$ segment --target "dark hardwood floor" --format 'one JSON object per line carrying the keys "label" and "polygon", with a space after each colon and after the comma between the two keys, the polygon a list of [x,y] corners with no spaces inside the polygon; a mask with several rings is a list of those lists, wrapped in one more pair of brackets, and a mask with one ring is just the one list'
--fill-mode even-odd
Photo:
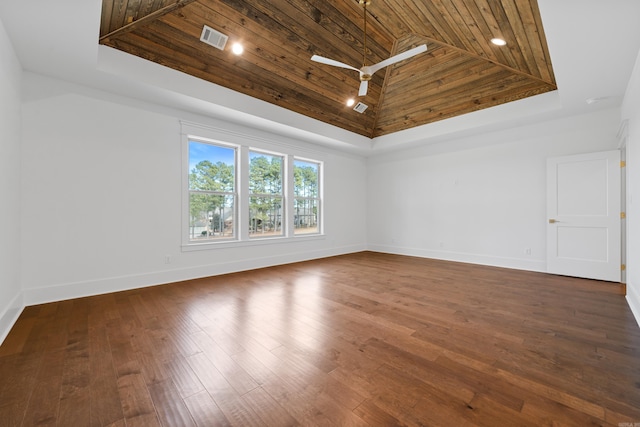
{"label": "dark hardwood floor", "polygon": [[625,301],[622,285],[529,272],[367,252],[26,308],[0,349],[0,426],[56,425],[61,426],[400,426],[630,426],[640,422],[640,331]]}

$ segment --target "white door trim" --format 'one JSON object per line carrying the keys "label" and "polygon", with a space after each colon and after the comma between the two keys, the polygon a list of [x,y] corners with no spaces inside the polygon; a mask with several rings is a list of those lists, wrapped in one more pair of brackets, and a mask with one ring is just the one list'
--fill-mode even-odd
{"label": "white door trim", "polygon": [[620,208],[621,204],[620,159],[620,150],[609,151],[551,158],[547,160],[547,268],[549,273],[617,282],[621,281],[621,237]]}

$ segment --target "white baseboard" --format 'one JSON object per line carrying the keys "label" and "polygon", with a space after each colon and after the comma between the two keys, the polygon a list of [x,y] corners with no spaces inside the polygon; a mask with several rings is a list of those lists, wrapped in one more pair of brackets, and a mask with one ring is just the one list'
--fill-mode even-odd
{"label": "white baseboard", "polygon": [[243,259],[239,261],[219,264],[213,264],[177,269],[170,269],[134,275],[119,276],[79,282],[59,284],[45,287],[24,289],[24,305],[27,306],[116,292],[193,279],[256,269],[272,266],[292,263],[362,251],[366,250],[363,244],[350,246],[298,253],[290,253],[252,259]]}
{"label": "white baseboard", "polygon": [[536,260],[525,258],[499,257],[459,252],[449,251],[439,251],[416,248],[397,247],[388,245],[369,245],[368,250],[378,252],[434,259],[467,263],[522,270],[540,272],[546,272],[546,261]]}
{"label": "white baseboard", "polygon": [[23,301],[23,294],[19,293],[7,306],[4,310],[0,315],[0,345],[4,342],[11,329],[24,309],[25,305]]}
{"label": "white baseboard", "polygon": [[633,315],[640,328],[640,293],[637,289],[628,282],[626,288],[627,292],[626,299],[629,306]]}

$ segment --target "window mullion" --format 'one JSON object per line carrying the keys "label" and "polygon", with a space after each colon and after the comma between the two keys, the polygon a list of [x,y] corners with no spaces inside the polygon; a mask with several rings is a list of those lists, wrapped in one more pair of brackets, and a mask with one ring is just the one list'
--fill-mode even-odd
{"label": "window mullion", "polygon": [[244,241],[249,239],[249,229],[248,225],[250,220],[249,205],[250,207],[249,198],[249,148],[245,146],[241,146],[239,149],[239,157],[238,174],[239,178],[238,189],[238,210],[239,208],[238,217],[240,220],[237,226],[237,230],[240,240]]}
{"label": "window mullion", "polygon": [[189,180],[189,139],[186,134],[182,134],[181,152],[182,162],[182,201],[181,218],[182,228],[182,245],[185,246],[190,243],[190,203]]}
{"label": "window mullion", "polygon": [[286,175],[285,180],[285,184],[284,203],[286,203],[286,219],[285,223],[286,225],[285,236],[294,236],[294,187],[295,183],[294,176],[294,155],[286,155],[285,170]]}

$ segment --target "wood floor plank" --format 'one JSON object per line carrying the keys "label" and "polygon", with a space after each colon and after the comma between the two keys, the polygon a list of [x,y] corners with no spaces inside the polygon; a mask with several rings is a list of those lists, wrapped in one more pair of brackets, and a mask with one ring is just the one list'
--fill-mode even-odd
{"label": "wood floor plank", "polygon": [[124,415],[118,391],[117,378],[106,328],[98,328],[93,330],[90,337],[89,350],[90,376],[90,390],[91,426],[103,426],[115,424],[118,422],[124,423]]}
{"label": "wood floor plank", "polygon": [[361,396],[365,397],[365,400],[373,400],[380,392],[381,387],[377,384],[371,381],[371,372],[375,372],[377,368],[373,370],[361,368],[352,369],[339,367],[334,370],[329,374],[332,378],[353,390]]}
{"label": "wood floor plank", "polygon": [[0,394],[0,413],[3,415],[0,418],[0,425],[15,426],[23,425],[27,407],[30,398],[37,384],[37,373],[42,361],[41,355],[30,355],[25,357],[11,356],[2,358],[1,363],[8,368],[0,381],[2,381],[2,388]]}
{"label": "wood floor plank", "polygon": [[332,425],[362,427],[368,427],[368,423],[365,421],[351,409],[338,400],[338,397],[329,395],[323,390],[314,397],[314,406],[318,408],[330,421]]}
{"label": "wood floor plank", "polygon": [[68,320],[68,331],[59,403],[58,425],[89,425],[91,417],[90,394],[90,374],[89,347],[89,328],[88,324],[89,302],[87,298],[74,301]]}
{"label": "wood floor plank", "polygon": [[255,412],[236,392],[231,385],[208,358],[204,353],[199,353],[188,358],[188,362],[204,386],[224,415],[229,420],[232,425],[241,426],[264,426],[264,424],[260,419]]}
{"label": "wood floor plank", "polygon": [[253,408],[255,408],[258,415],[267,426],[280,426],[284,427],[291,426],[296,426],[300,424],[281,406],[261,387],[257,387],[244,395],[244,400]]}
{"label": "wood floor plank", "polygon": [[22,354],[35,354],[47,351],[62,350],[66,347],[68,331],[67,324],[73,301],[69,300],[58,303],[45,304],[40,307],[37,324],[35,324],[27,341],[22,349]]}
{"label": "wood floor plank", "polygon": [[231,424],[217,405],[206,391],[201,391],[185,399],[184,398],[185,403],[197,425],[201,427],[217,426],[222,427],[230,427]]}
{"label": "wood floor plank", "polygon": [[296,381],[291,377],[284,377],[286,378],[275,379],[266,383],[262,386],[276,402],[295,418],[297,422],[304,426],[332,426],[333,424],[330,418],[321,410],[316,407],[315,400],[319,392],[315,386]]}
{"label": "wood floor plank", "polygon": [[211,361],[218,371],[223,375],[226,380],[235,390],[240,396],[258,387],[258,385],[253,378],[228,355],[222,350],[210,336],[203,332],[192,334],[191,337]]}
{"label": "wood floor plank", "polygon": [[118,378],[118,389],[127,426],[132,425],[138,425],[159,426],[161,425],[157,417],[154,405],[142,374],[138,373],[125,374]]}
{"label": "wood floor plank", "polygon": [[161,355],[156,352],[151,340],[150,331],[145,329],[136,334],[132,339],[134,355],[132,355],[136,360],[145,381],[149,385],[158,382],[163,382],[169,379],[170,375],[162,359]]}
{"label": "wood floor plank", "polygon": [[169,329],[166,331],[168,335],[168,339],[178,350],[183,358],[202,352],[201,350],[197,345],[190,337],[192,333],[203,331],[199,327],[192,332],[191,328],[182,329],[179,325],[178,327]]}
{"label": "wood floor plank", "polygon": [[454,374],[450,372],[444,375],[441,366],[430,360],[424,358],[419,355],[380,341],[375,339],[370,339],[363,349],[367,352],[373,352],[376,358],[383,361],[388,365],[400,370],[421,380],[427,385],[434,387],[442,391],[443,393],[459,399],[464,402],[470,402],[474,397],[476,392],[474,388],[467,385]]}
{"label": "wood floor plank", "polygon": [[377,402],[385,402],[387,411],[393,407],[396,411],[393,415],[402,419],[412,420],[412,422],[421,421],[428,425],[444,425],[448,423],[455,425],[474,425],[467,419],[468,404],[458,396],[451,396],[406,373],[400,369],[384,364],[374,374],[377,382],[384,381],[387,385],[377,398]]}
{"label": "wood floor plank", "polygon": [[178,392],[183,399],[205,390],[203,386],[187,362],[185,358],[180,355],[173,359],[164,363],[168,372],[175,385]]}
{"label": "wood floor plank", "polygon": [[640,329],[627,305],[619,284],[499,268],[368,252],[364,252],[42,305],[27,307],[0,348],[0,426],[62,425],[113,426],[412,426],[600,426],[611,427],[640,422]]}
{"label": "wood floor plank", "polygon": [[59,406],[58,425],[70,425],[85,426],[90,424],[91,416],[91,394],[90,390],[91,374],[88,345],[88,340],[85,334],[81,341],[77,342],[68,349],[65,356],[65,360],[62,377],[62,382]]}
{"label": "wood floor plank", "polygon": [[259,359],[249,352],[246,350],[241,353],[237,353],[232,356],[233,359],[259,386],[271,379],[274,374],[272,370],[267,367],[263,361]]}
{"label": "wood floor plank", "polygon": [[45,352],[36,377],[35,386],[29,398],[29,402],[25,412],[24,425],[47,425],[54,426],[57,424],[57,420],[59,409],[59,403],[60,391],[62,383],[62,374],[65,354],[63,350],[58,349],[51,352]]}
{"label": "wood floor plank", "polygon": [[399,420],[376,406],[370,399],[366,399],[361,405],[354,409],[354,413],[360,417],[364,421],[373,426],[377,426],[398,427],[406,425],[400,422]]}
{"label": "wood floor plank", "polygon": [[11,330],[5,339],[0,349],[0,358],[11,355],[20,353],[30,335],[33,328],[37,321],[37,319],[33,317],[21,317],[21,321],[16,323],[16,324]]}
{"label": "wood floor plank", "polygon": [[155,382],[148,386],[151,398],[153,402],[160,421],[163,426],[177,426],[188,427],[196,425],[187,407],[178,392],[171,379],[167,380]]}

